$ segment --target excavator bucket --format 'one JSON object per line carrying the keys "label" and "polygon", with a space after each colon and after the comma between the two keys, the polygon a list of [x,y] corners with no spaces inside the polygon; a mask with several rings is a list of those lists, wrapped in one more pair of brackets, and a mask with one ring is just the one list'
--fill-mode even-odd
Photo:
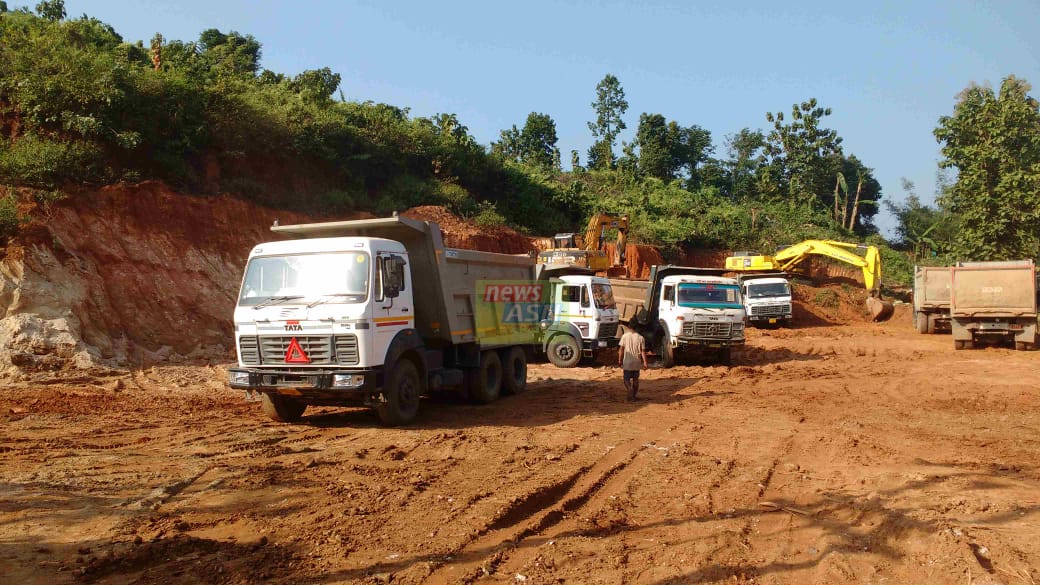
{"label": "excavator bucket", "polygon": [[888,320],[894,314],[894,304],[890,301],[886,301],[872,296],[867,298],[866,304],[871,317],[874,322],[880,322]]}

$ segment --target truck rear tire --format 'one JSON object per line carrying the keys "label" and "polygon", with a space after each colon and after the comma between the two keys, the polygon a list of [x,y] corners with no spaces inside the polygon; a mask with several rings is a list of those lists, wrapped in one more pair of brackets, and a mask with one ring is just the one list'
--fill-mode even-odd
{"label": "truck rear tire", "polygon": [[955,340],[955,350],[972,349],[974,348],[974,344],[973,340]]}
{"label": "truck rear tire", "polygon": [[491,403],[498,399],[501,393],[503,378],[503,368],[501,360],[496,351],[486,351],[481,354],[481,362],[479,368],[469,371],[469,396],[473,401],[483,404]]}
{"label": "truck rear tire", "polygon": [[396,363],[383,390],[384,402],[377,405],[376,410],[382,423],[386,426],[396,426],[409,423],[414,420],[418,412],[422,386],[420,377],[417,369],[413,362],[407,359],[402,359]]}
{"label": "truck rear tire", "polygon": [[261,403],[262,412],[271,419],[278,422],[295,422],[299,420],[306,409],[307,405],[290,398],[266,392],[262,394]]}
{"label": "truck rear tire", "polygon": [[559,334],[550,339],[547,348],[548,359],[555,366],[561,368],[568,368],[575,367],[579,362],[582,356],[581,349],[577,341],[569,335],[565,334]]}
{"label": "truck rear tire", "polygon": [[916,329],[919,334],[924,334],[928,333],[928,316],[921,312],[914,312],[914,322]]}
{"label": "truck rear tire", "polygon": [[1018,351],[1029,351],[1033,349],[1034,345],[1028,342],[1015,342],[1015,349]]}
{"label": "truck rear tire", "polygon": [[527,356],[523,349],[519,347],[512,347],[502,351],[503,373],[503,391],[507,394],[518,394],[526,390],[527,376]]}
{"label": "truck rear tire", "polygon": [[926,326],[926,330],[927,334],[935,334],[936,330],[936,325],[939,315],[931,314],[925,315]]}

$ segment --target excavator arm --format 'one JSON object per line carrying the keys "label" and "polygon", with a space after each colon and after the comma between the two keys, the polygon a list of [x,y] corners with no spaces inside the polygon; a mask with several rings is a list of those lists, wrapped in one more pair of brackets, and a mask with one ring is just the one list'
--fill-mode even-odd
{"label": "excavator arm", "polygon": [[[813,255],[822,255],[862,268],[865,287],[874,295],[878,294],[881,281],[881,264],[879,251],[876,247],[828,240],[807,240],[777,252],[773,258],[775,263],[780,270],[787,271],[799,265]],[[848,251],[853,249],[860,249],[865,250],[865,257]]]}
{"label": "excavator arm", "polygon": [[604,242],[604,234],[607,229],[617,229],[618,234],[617,239],[616,260],[615,265],[624,264],[625,248],[627,244],[627,233],[629,225],[628,215],[618,216],[601,213],[597,213],[591,217],[586,230],[584,240],[584,248],[589,251],[602,250]]}

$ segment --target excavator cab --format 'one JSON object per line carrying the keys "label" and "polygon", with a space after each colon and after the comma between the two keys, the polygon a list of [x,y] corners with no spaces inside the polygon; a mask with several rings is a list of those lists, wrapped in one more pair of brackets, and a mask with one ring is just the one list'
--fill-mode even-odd
{"label": "excavator cab", "polygon": [[581,245],[578,241],[578,235],[574,233],[557,233],[553,239],[553,249],[580,249]]}

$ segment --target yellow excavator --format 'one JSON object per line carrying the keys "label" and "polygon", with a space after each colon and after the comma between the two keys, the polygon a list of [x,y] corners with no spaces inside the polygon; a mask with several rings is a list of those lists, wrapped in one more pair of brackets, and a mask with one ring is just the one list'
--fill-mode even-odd
{"label": "yellow excavator", "polygon": [[[820,255],[832,258],[861,268],[863,272],[864,284],[870,295],[867,300],[867,307],[874,321],[885,321],[893,314],[894,308],[891,302],[882,300],[880,292],[882,271],[880,252],[876,246],[864,245],[828,240],[807,240],[782,249],[772,256],[740,252],[726,259],[726,269],[738,272],[770,271],[803,272],[808,269],[807,261],[811,255]],[[863,257],[849,250],[865,250]]]}
{"label": "yellow excavator", "polygon": [[[557,233],[553,239],[553,249],[542,251],[538,256],[538,262],[545,264],[563,264],[579,266],[598,272],[606,272],[610,277],[624,271],[629,219],[627,215],[620,216],[598,213],[591,216],[584,235],[573,233]],[[614,258],[608,258],[604,248],[606,231],[612,229],[617,229]]]}

